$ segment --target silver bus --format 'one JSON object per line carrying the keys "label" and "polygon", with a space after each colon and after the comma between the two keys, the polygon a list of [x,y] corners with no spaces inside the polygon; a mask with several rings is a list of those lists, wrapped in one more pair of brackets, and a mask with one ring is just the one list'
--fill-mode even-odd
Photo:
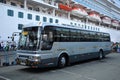
{"label": "silver bus", "polygon": [[106,57],[105,56],[111,51],[111,46],[110,35],[107,33],[99,32],[95,31],[83,30],[78,27],[63,25],[54,24],[48,23],[41,23],[38,25],[32,25],[24,26],[21,33],[19,40],[17,54],[17,59],[16,59],[18,64],[34,67],[45,67],[52,66],[65,67],[65,66],[75,62],[93,58],[97,58],[101,59]]}

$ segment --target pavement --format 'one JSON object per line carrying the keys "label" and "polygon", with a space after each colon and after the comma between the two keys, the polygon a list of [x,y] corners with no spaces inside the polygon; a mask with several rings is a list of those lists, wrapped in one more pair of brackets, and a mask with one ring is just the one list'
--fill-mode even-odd
{"label": "pavement", "polygon": [[15,64],[16,52],[17,51],[0,51],[0,67],[7,66],[9,66]]}
{"label": "pavement", "polygon": [[10,51],[0,51],[0,56],[5,56],[3,55],[10,54],[8,55],[12,54],[15,54],[17,52],[12,50]]}
{"label": "pavement", "polygon": [[7,66],[15,65],[16,63],[15,58],[16,60],[16,51],[0,51],[0,67]]}
{"label": "pavement", "polygon": [[75,63],[71,65],[64,68],[59,69],[54,67],[52,68],[33,68],[26,66],[19,65],[15,65],[7,67],[1,67],[0,70],[0,80],[120,80],[120,53],[110,53],[112,54],[108,54],[105,59],[100,60],[96,60],[96,59]]}

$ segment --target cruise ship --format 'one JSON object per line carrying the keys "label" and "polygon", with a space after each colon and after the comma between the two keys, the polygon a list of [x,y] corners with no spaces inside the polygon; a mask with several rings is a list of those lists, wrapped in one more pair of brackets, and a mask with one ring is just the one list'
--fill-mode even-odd
{"label": "cruise ship", "polygon": [[[89,30],[93,31],[106,32],[110,33],[111,37],[111,41],[116,42],[120,42],[120,4],[120,0],[0,0],[0,41],[12,40],[11,39],[14,35],[14,39],[17,41],[19,36],[17,33],[21,32],[22,28],[25,24],[36,23],[43,22],[59,24],[66,25],[70,25],[74,27],[78,27],[81,29]],[[13,34],[17,34],[16,36]]]}

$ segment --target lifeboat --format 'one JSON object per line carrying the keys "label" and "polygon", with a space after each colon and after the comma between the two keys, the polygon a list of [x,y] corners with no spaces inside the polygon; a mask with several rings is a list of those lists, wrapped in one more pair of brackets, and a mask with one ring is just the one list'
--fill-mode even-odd
{"label": "lifeboat", "polygon": [[89,14],[84,10],[86,9],[78,8],[73,8],[71,11],[71,13],[77,16],[81,16],[79,17],[83,16],[87,16]]}
{"label": "lifeboat", "polygon": [[106,16],[105,16],[101,18],[103,23],[107,24],[111,24],[111,18],[110,18]]}
{"label": "lifeboat", "polygon": [[101,19],[98,13],[93,11],[94,12],[89,12],[88,16],[89,14],[88,19],[94,21],[99,21],[100,23]]}
{"label": "lifeboat", "polygon": [[58,5],[60,9],[67,11],[71,11],[73,9],[67,5],[60,3],[58,4],[60,5]]}
{"label": "lifeboat", "polygon": [[114,26],[119,26],[119,21],[115,20],[112,20],[111,24]]}

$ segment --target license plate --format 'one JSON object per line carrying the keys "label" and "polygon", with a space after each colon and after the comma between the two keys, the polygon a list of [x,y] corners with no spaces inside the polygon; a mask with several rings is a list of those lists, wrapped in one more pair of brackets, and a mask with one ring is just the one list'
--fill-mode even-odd
{"label": "license plate", "polygon": [[26,63],[22,61],[20,64],[22,65],[26,65]]}

